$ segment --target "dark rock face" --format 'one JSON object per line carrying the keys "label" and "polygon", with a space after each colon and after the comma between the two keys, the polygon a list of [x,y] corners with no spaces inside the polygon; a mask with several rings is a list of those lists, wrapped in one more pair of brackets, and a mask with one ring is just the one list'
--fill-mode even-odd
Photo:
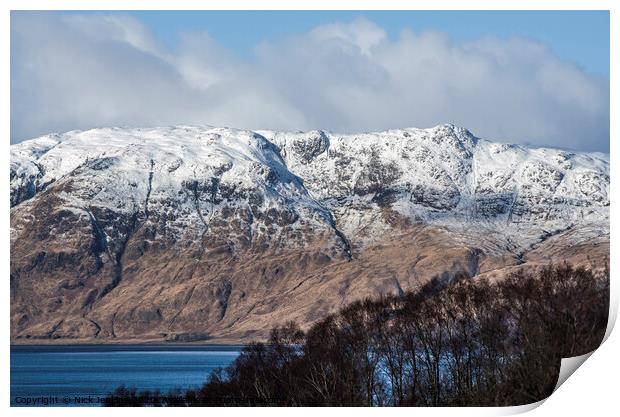
{"label": "dark rock face", "polygon": [[329,147],[329,140],[324,131],[317,131],[315,132],[311,132],[308,136],[297,139],[292,146],[294,152],[297,157],[306,162],[310,162],[319,155],[327,151]]}
{"label": "dark rock face", "polygon": [[38,166],[39,172],[32,174],[25,173],[20,175],[15,169],[11,168],[10,175],[10,179],[11,183],[15,183],[19,185],[13,189],[10,196],[10,205],[13,207],[20,203],[33,197],[38,192],[39,181],[43,174]]}
{"label": "dark rock face", "polygon": [[353,189],[353,193],[359,196],[364,196],[369,194],[390,193],[390,188],[401,175],[399,167],[394,163],[383,164],[374,152],[370,159],[370,161],[355,182]]}
{"label": "dark rock face", "polygon": [[507,194],[491,195],[486,196],[484,195],[477,195],[475,203],[475,212],[482,216],[489,218],[494,218],[505,215],[509,213],[514,201],[515,195],[508,193]]}
{"label": "dark rock face", "polygon": [[440,189],[429,187],[425,187],[419,184],[413,188],[411,195],[412,201],[420,205],[440,210],[447,210],[455,208],[458,204],[460,199],[460,194],[456,188]]}

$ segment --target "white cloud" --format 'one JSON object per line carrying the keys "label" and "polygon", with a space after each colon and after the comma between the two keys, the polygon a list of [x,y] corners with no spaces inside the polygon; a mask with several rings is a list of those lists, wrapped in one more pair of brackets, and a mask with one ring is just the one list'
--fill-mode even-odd
{"label": "white cloud", "polygon": [[609,150],[609,81],[586,74],[573,64],[560,60],[544,45],[531,40],[486,38],[458,44],[440,32],[415,33],[406,29],[396,40],[389,39],[384,30],[366,19],[323,25],[303,34],[257,45],[253,58],[240,58],[220,45],[206,33],[185,33],[177,49],[171,50],[158,43],[143,24],[128,16],[13,13],[11,32],[11,141],[16,142],[44,133],[109,125],[211,124],[257,129],[326,129],[336,131],[361,131],[413,126],[425,127],[449,121],[466,127],[478,135],[490,139],[591,150]]}

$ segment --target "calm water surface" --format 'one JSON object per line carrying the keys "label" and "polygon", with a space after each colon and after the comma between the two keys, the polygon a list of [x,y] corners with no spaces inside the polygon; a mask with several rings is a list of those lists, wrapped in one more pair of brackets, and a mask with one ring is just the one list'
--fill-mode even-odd
{"label": "calm water surface", "polygon": [[225,367],[233,361],[241,351],[242,346],[223,345],[181,346],[159,345],[142,345],[86,346],[12,346],[10,354],[11,398],[11,406],[26,406],[35,403],[40,406],[46,401],[49,405],[68,406],[75,406],[75,397],[82,399],[92,398],[94,406],[97,398],[103,397],[120,385],[152,390],[158,389],[164,392],[177,388],[196,388],[202,385],[211,371],[218,367]]}

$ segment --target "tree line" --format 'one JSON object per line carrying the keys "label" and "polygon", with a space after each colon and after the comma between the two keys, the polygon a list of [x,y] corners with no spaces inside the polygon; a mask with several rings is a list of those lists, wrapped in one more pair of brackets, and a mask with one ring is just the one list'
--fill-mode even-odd
{"label": "tree line", "polygon": [[607,325],[609,302],[609,268],[599,272],[567,265],[555,265],[528,272],[521,270],[497,282],[461,276],[449,283],[434,279],[416,291],[357,301],[316,323],[304,332],[293,322],[273,329],[267,343],[251,342],[229,367],[212,372],[201,389],[182,391],[169,395],[120,387],[106,398],[106,406],[140,405],[153,406],[248,406],[267,405],[290,406],[507,406],[531,403],[545,398],[552,393],[558,378],[561,358],[581,355],[596,349],[602,341]]}

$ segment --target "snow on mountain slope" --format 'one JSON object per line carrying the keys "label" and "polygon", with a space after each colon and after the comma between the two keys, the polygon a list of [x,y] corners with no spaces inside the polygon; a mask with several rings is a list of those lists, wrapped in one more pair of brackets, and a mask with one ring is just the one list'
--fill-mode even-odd
{"label": "snow on mountain slope", "polygon": [[372,240],[377,234],[390,229],[390,210],[412,222],[442,225],[456,230],[474,227],[509,234],[524,247],[547,233],[591,222],[600,223],[603,230],[608,221],[609,189],[609,161],[607,155],[575,153],[552,149],[531,149],[523,146],[495,143],[477,138],[465,129],[448,124],[429,129],[406,129],[367,134],[337,135],[324,132],[288,133],[259,131],[279,147],[289,169],[302,178],[310,193],[332,210],[345,234],[364,241]]}
{"label": "snow on mountain slope", "polygon": [[[151,129],[103,129],[46,136],[11,146],[11,203],[14,207],[52,184],[69,183],[61,194],[65,207],[85,213],[85,206],[127,213],[168,213],[170,221],[161,228],[172,235],[180,235],[202,223],[203,232],[215,218],[230,222],[232,210],[238,218],[244,218],[244,240],[262,232],[270,241],[283,225],[289,226],[282,238],[294,239],[291,230],[300,227],[323,229],[337,237],[342,230],[346,240],[359,244],[370,242],[393,228],[393,222],[431,223],[459,230],[477,222],[481,228],[509,233],[518,244],[527,246],[543,235],[574,226],[594,222],[604,225],[608,221],[609,161],[607,155],[578,153],[552,149],[530,149],[522,146],[495,143],[477,138],[465,129],[448,124],[428,129],[406,129],[364,134],[340,135],[319,131],[296,133],[263,131],[253,132],[221,128],[183,126]],[[252,222],[256,215],[265,217],[268,222]]]}
{"label": "snow on mountain slope", "polygon": [[[180,126],[172,128],[144,129],[100,129],[84,132],[71,132],[57,136],[49,136],[15,145],[11,148],[11,204],[17,205],[43,190],[55,189],[64,209],[72,210],[83,216],[91,216],[93,208],[103,212],[144,217],[158,220],[158,232],[174,240],[184,236],[188,239],[200,240],[199,232],[228,237],[223,240],[249,245],[256,234],[277,244],[276,238],[285,245],[303,244],[303,236],[291,232],[293,223],[295,230],[306,227],[331,233],[334,226],[330,213],[310,197],[299,179],[288,170],[274,145],[259,135],[248,131]],[[103,225],[108,238],[117,232],[113,221]],[[237,231],[224,222],[238,219]]]}

